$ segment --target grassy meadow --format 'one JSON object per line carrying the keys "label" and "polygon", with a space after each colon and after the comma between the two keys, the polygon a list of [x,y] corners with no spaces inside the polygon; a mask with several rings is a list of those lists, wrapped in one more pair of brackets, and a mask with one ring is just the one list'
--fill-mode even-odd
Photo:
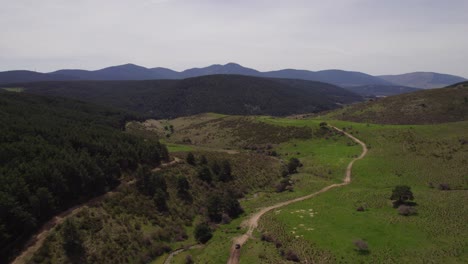
{"label": "grassy meadow", "polygon": [[[174,257],[172,263],[185,263],[188,256],[198,263],[225,263],[228,258],[232,239],[244,233],[242,222],[251,214],[266,206],[309,194],[343,180],[347,164],[361,153],[361,146],[339,133],[319,126],[325,122],[343,129],[365,142],[369,149],[367,156],[354,164],[351,184],[328,191],[313,198],[272,211],[263,216],[254,235],[241,249],[241,263],[293,263],[286,259],[296,256],[302,263],[466,263],[468,256],[467,248],[468,186],[468,122],[449,123],[433,125],[383,125],[337,121],[327,116],[307,119],[231,116],[212,114],[205,114],[171,120],[151,120],[141,123],[127,124],[127,132],[141,137],[162,139],[172,154],[183,159],[190,150],[196,156],[205,155],[209,161],[227,159],[233,164],[233,174],[237,176],[230,186],[245,195],[239,200],[245,212],[229,223],[217,225],[212,238],[205,245],[184,251]],[[116,259],[132,262],[147,258],[158,248],[158,256],[150,263],[162,263],[168,255],[166,251],[194,244],[193,224],[202,220],[197,208],[202,208],[205,185],[197,183],[195,170],[183,164],[169,168],[165,175],[168,186],[169,198],[168,202],[173,222],[170,232],[184,236],[180,241],[166,240],[160,230],[167,216],[159,215],[153,222],[145,213],[135,216],[118,207],[117,199],[121,199],[138,212],[139,203],[132,192],[109,199],[101,206],[88,209],[82,216],[100,217],[111,224],[113,231],[101,231],[105,236],[122,228],[129,237],[143,234],[147,241],[134,240],[126,252],[130,259],[116,254]],[[410,216],[400,216],[389,198],[394,187],[401,184],[410,186],[414,194],[418,214]],[[293,191],[276,192],[275,186],[281,179],[281,170],[292,157],[298,158],[303,166],[289,178],[293,183]],[[191,192],[195,199],[193,205],[181,203],[176,197],[174,176],[186,175],[192,187]],[[365,241],[370,249],[366,252],[358,252],[352,242],[358,239]],[[450,190],[439,190],[439,184],[449,185]],[[355,210],[361,206],[366,209],[362,212]],[[136,254],[140,249],[146,254]],[[96,255],[106,260],[106,255]],[[54,253],[50,256],[61,256]]]}
{"label": "grassy meadow", "polygon": [[[464,263],[468,257],[466,238],[468,234],[466,223],[468,209],[465,205],[468,201],[468,172],[467,167],[468,148],[465,142],[468,129],[468,122],[451,123],[420,126],[372,125],[330,120],[327,122],[342,128],[364,141],[370,148],[368,155],[354,165],[352,182],[350,185],[327,192],[309,200],[293,204],[275,212],[271,212],[262,219],[260,227],[263,232],[277,234],[281,241],[290,241],[290,246],[300,256],[302,261],[349,263],[363,262],[368,263]],[[389,199],[393,188],[401,184],[411,186],[417,205],[417,215],[407,217],[399,215]],[[369,250],[368,254],[362,254],[355,250],[353,243],[357,238],[368,242]],[[303,125],[309,120],[266,120],[270,122]],[[449,184],[451,191],[443,191],[438,189],[439,184]],[[303,248],[309,245],[315,249],[315,256]],[[363,212],[359,212],[355,209],[361,205],[367,209]],[[323,164],[333,164],[332,160],[324,158]],[[334,166],[338,166],[339,160],[336,158]],[[318,120],[310,120],[314,125]]]}

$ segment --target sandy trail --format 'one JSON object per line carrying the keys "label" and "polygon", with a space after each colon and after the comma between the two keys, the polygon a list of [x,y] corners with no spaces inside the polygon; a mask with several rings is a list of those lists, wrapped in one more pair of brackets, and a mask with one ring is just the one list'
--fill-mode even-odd
{"label": "sandy trail", "polygon": [[329,126],[336,130],[343,133],[354,141],[362,146],[362,152],[359,157],[355,158],[348,164],[343,182],[339,184],[333,184],[326,187],[318,191],[311,194],[276,204],[262,209],[253,215],[242,224],[248,227],[247,233],[233,239],[233,243],[230,252],[230,256],[227,262],[229,264],[238,264],[240,257],[240,250],[235,248],[236,244],[243,245],[251,237],[253,232],[255,228],[257,228],[259,219],[266,213],[270,211],[290,204],[308,199],[325,192],[333,188],[339,187],[347,185],[351,182],[351,175],[352,169],[354,162],[363,158],[367,154],[368,150],[366,144],[360,140],[348,133],[334,126]]}
{"label": "sandy trail", "polygon": [[[30,238],[20,255],[15,258],[10,264],[22,264],[27,262],[33,255],[43,244],[45,240],[52,230],[58,225],[62,223],[69,217],[73,216],[85,207],[98,202],[114,194],[116,189],[125,185],[131,185],[135,183],[135,180],[127,182],[123,182],[112,190],[100,196],[94,198],[86,202],[71,208],[55,216],[50,220],[44,224],[38,232],[31,238]],[[174,156],[174,160],[170,162],[161,164],[161,165],[153,170],[153,172],[158,171],[162,168],[174,165],[184,161]]]}

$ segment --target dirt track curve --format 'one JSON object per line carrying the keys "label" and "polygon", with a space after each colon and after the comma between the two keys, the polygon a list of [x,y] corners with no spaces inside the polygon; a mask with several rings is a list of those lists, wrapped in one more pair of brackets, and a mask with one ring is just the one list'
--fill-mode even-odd
{"label": "dirt track curve", "polygon": [[[38,232],[27,242],[25,247],[18,257],[15,258],[10,264],[22,264],[27,262],[28,258],[32,257],[35,252],[42,246],[45,240],[54,227],[62,223],[69,217],[74,215],[86,206],[96,203],[113,194],[115,190],[124,185],[130,185],[134,183],[134,180],[129,182],[123,182],[118,186],[112,190],[100,196],[94,198],[82,204],[73,207],[55,216],[50,220],[44,224]],[[153,172],[159,171],[162,168],[174,165],[183,161],[178,158],[174,156],[174,160],[170,162],[161,164],[161,165],[153,170]]]}
{"label": "dirt track curve", "polygon": [[367,154],[368,150],[366,144],[348,133],[338,128],[331,126],[334,129],[338,131],[343,133],[354,141],[362,146],[362,152],[360,156],[354,159],[348,164],[343,182],[339,184],[333,184],[326,187],[318,191],[311,194],[276,204],[262,209],[254,214],[248,219],[244,221],[243,225],[249,227],[246,233],[240,236],[233,239],[233,243],[230,252],[230,256],[227,262],[229,264],[238,264],[240,257],[240,249],[236,249],[236,244],[243,245],[252,235],[254,229],[257,228],[259,219],[266,213],[270,211],[290,204],[308,199],[325,192],[333,188],[339,187],[347,185],[351,182],[351,175],[352,169],[354,162],[363,158]]}

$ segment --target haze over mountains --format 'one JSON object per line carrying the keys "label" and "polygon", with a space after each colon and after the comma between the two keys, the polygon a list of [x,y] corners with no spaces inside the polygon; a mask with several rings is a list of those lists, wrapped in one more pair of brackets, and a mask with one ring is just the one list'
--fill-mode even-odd
{"label": "haze over mountains", "polygon": [[207,75],[220,74],[231,74],[264,77],[308,80],[324,82],[344,87],[366,86],[370,85],[389,86],[406,86],[416,88],[431,88],[442,87],[466,80],[461,77],[450,75],[435,73],[415,73],[399,75],[395,75],[373,76],[365,73],[359,72],[339,70],[332,70],[314,71],[290,69],[284,69],[275,71],[261,72],[257,70],[245,67],[235,63],[230,63],[223,65],[216,64],[203,68],[193,68],[178,72],[170,69],[158,67],[154,68],[147,68],[132,64],[119,65],[93,71],[73,69],[66,69],[48,73],[43,73],[28,71],[12,71],[0,72],[0,84],[23,82],[44,81],[87,80],[140,80],[163,79],[182,79]]}

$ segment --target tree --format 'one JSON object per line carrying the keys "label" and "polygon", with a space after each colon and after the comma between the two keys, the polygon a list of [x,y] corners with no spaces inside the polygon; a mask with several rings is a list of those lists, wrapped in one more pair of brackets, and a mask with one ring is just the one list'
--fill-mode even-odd
{"label": "tree", "polygon": [[209,183],[213,182],[212,181],[212,176],[211,172],[209,168],[205,166],[203,166],[198,172],[198,178],[203,181]]}
{"label": "tree", "polygon": [[193,154],[194,153],[189,152],[186,157],[186,162],[191,165],[195,165],[195,158]]}
{"label": "tree", "polygon": [[396,208],[400,205],[403,204],[409,200],[414,200],[414,197],[410,187],[405,185],[397,185],[393,190],[390,199],[395,201],[393,203],[395,208]]}
{"label": "tree", "polygon": [[221,168],[218,163],[217,161],[214,161],[211,167],[211,169],[214,175],[219,175],[221,172]]}
{"label": "tree", "polygon": [[202,155],[200,159],[200,160],[199,164],[202,165],[207,165],[208,163],[207,159],[205,155]]}
{"label": "tree", "polygon": [[231,172],[232,174],[232,171],[230,163],[228,160],[224,160],[222,163],[221,171],[219,175],[219,180],[223,182],[227,182],[232,180],[233,178]]}
{"label": "tree", "polygon": [[208,197],[206,204],[208,216],[212,222],[219,222],[222,220],[223,204],[222,198],[221,198],[219,194],[213,194]]}
{"label": "tree", "polygon": [[186,177],[184,176],[179,176],[177,180],[177,186],[178,196],[182,199],[187,201],[192,199],[191,198],[190,193],[189,194],[190,185]]}
{"label": "tree", "polygon": [[288,163],[288,171],[290,174],[297,173],[297,168],[301,166],[301,164],[299,160],[300,159],[295,158],[291,158]]}
{"label": "tree", "polygon": [[207,223],[201,223],[196,226],[194,232],[195,239],[199,242],[203,244],[210,240],[212,237],[212,233],[211,229],[208,225]]}
{"label": "tree", "polygon": [[62,227],[63,244],[62,244],[65,251],[72,263],[79,263],[82,258],[84,254],[83,242],[78,229],[77,224],[73,220],[67,219],[64,223]]}

